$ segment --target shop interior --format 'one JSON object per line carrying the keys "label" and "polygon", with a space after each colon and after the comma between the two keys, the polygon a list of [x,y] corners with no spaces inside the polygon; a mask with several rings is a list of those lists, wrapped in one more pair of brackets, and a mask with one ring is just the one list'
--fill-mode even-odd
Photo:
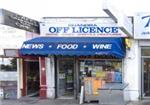
{"label": "shop interior", "polygon": [[39,96],[39,91],[40,87],[39,80],[40,82],[39,77],[39,62],[37,61],[28,61],[26,62],[27,64],[27,96],[29,96],[34,97]]}
{"label": "shop interior", "polygon": [[144,96],[150,96],[150,58],[144,58]]}

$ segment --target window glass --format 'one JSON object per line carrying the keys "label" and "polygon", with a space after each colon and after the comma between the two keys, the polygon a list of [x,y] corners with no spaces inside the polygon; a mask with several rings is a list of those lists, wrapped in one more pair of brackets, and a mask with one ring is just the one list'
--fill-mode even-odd
{"label": "window glass", "polygon": [[17,59],[15,58],[0,58],[0,71],[17,71]]}
{"label": "window glass", "polygon": [[150,56],[150,47],[142,47],[141,51],[141,55],[144,56]]}
{"label": "window glass", "polygon": [[109,83],[112,82],[122,82],[122,61],[117,59],[113,60],[81,60],[80,63],[80,76],[81,78],[88,77],[93,77],[100,78],[106,82],[106,83],[109,82]]}

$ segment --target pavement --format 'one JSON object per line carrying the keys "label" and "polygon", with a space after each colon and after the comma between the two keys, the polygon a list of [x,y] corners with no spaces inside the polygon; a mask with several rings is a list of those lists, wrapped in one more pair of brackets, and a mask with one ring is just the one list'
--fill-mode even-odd
{"label": "pavement", "polygon": [[[0,100],[0,105],[79,105],[79,102],[77,100],[67,99],[47,99],[31,98],[20,98],[22,99],[12,100],[9,99],[5,100]],[[130,102],[126,105],[150,105],[150,100],[142,100],[144,101]],[[82,105],[100,105],[100,104],[92,102],[90,103],[85,103]]]}

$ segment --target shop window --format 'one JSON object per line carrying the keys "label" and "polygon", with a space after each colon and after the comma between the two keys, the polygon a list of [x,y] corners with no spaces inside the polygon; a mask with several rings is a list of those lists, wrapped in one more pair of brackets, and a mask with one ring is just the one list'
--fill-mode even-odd
{"label": "shop window", "polygon": [[0,71],[17,71],[17,59],[15,58],[0,58]]}
{"label": "shop window", "polygon": [[96,94],[94,95],[98,94],[98,88],[101,88],[104,84],[109,83],[122,83],[122,60],[116,59],[110,60],[106,59],[108,60],[80,60],[80,73],[79,71],[80,79],[80,86],[83,85],[86,87],[85,89],[86,94]]}
{"label": "shop window", "polygon": [[122,65],[121,60],[81,60],[80,63],[80,76],[83,77],[95,77],[103,79],[106,82],[122,82]]}
{"label": "shop window", "polygon": [[150,47],[142,47],[141,51],[141,55],[144,56],[150,56]]}

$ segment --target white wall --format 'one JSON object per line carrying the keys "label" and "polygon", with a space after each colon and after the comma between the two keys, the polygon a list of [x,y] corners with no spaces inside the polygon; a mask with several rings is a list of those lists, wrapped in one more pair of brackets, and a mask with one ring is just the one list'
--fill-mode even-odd
{"label": "white wall", "polygon": [[47,98],[55,98],[55,74],[54,61],[54,57],[52,56],[48,58],[46,58],[46,74],[47,88]]}
{"label": "white wall", "polygon": [[135,40],[133,41],[132,39],[132,45],[130,50],[127,50],[126,59],[125,57],[124,64],[124,82],[129,83],[128,87],[127,88],[124,92],[125,94],[125,98],[129,100],[135,101],[139,99],[140,93],[140,73],[139,69],[140,71],[139,67],[140,69],[139,62],[139,57],[140,59],[139,55],[138,42],[139,41]]}
{"label": "white wall", "polygon": [[22,59],[17,59],[17,76],[18,74],[17,81],[17,98],[20,98],[22,93],[21,89],[23,89],[23,63]]}
{"label": "white wall", "polygon": [[25,42],[26,36],[26,32],[23,30],[18,29],[3,25],[0,25],[0,55],[4,55],[3,49],[16,49],[20,48],[23,42],[24,40]]}
{"label": "white wall", "polygon": [[8,72],[4,71],[5,72],[1,71],[0,72],[0,81],[17,81],[17,72],[16,71],[12,72]]}

